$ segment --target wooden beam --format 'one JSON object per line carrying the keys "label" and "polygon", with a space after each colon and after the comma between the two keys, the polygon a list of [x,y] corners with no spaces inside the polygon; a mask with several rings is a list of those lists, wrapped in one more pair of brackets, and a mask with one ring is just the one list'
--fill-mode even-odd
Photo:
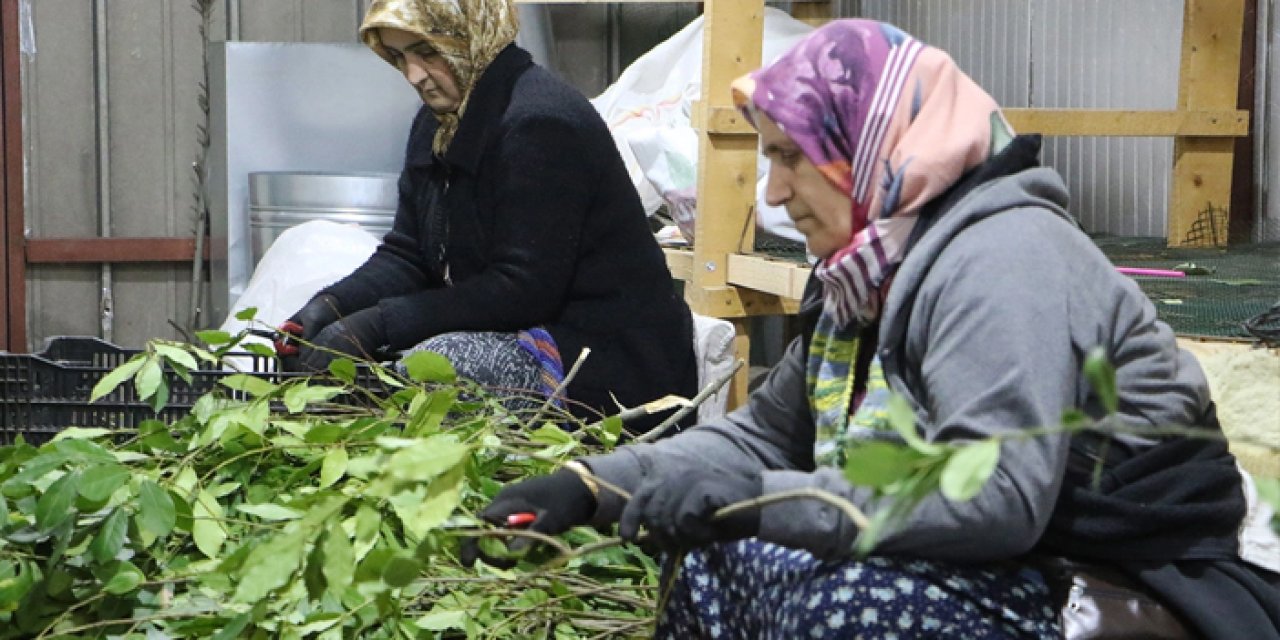
{"label": "wooden beam", "polygon": [[1249,135],[1250,113],[1244,110],[1155,111],[1085,109],[1004,109],[1006,117],[1017,133],[1037,133],[1049,136],[1090,136],[1187,137],[1243,137]]}
{"label": "wooden beam", "polygon": [[728,282],[737,286],[775,295],[784,299],[797,302],[802,298],[811,269],[807,264],[769,258],[757,255],[739,254],[729,256],[728,261],[729,267]]}
{"label": "wooden beam", "polygon": [[[191,262],[195,252],[195,239],[188,237],[112,237],[108,238],[33,238],[26,241],[26,263],[33,264],[96,263],[128,263]],[[208,257],[208,245],[204,257]]]}
{"label": "wooden beam", "polygon": [[674,279],[688,282],[691,278],[694,255],[692,250],[687,249],[664,247],[663,249],[669,271]]}
{"label": "wooden beam", "polygon": [[[1235,110],[1237,103],[1245,8],[1245,0],[1185,0],[1178,108],[1183,111]],[[1230,138],[1187,137],[1176,138],[1174,146],[1174,159],[1167,238],[1171,246],[1220,246],[1226,243],[1231,197],[1231,189],[1235,140]]]}
{"label": "wooden beam", "polygon": [[[754,244],[753,210],[755,202],[757,144],[755,136],[719,133],[705,126],[699,133],[699,151],[697,184],[698,214],[694,243],[693,269],[686,287],[686,298],[694,312],[713,317],[741,317],[749,307],[743,299],[748,293],[735,290],[727,284],[728,256]],[[760,0],[707,0],[704,5],[704,22],[701,95],[695,110],[701,122],[711,124],[724,109],[733,109],[730,88],[731,81],[761,65],[762,51],[764,1]],[[748,367],[743,367],[730,386],[728,404],[731,409],[745,402]],[[749,337],[739,326],[738,357],[749,358]]]}
{"label": "wooden beam", "polygon": [[19,2],[4,0],[0,5],[0,241],[0,259],[0,306],[4,307],[4,317],[0,319],[0,349],[21,352],[27,351],[25,267],[22,249],[25,224],[22,115]]}

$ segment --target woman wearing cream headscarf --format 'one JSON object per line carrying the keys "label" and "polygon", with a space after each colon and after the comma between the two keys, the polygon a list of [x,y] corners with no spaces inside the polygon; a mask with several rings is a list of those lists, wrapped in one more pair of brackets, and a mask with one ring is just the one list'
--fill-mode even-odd
{"label": "woman wearing cream headscarf", "polygon": [[[800,309],[803,332],[743,408],[660,442],[631,445],[504,488],[479,515],[497,525],[514,511],[538,514],[527,530],[554,536],[574,525],[618,523],[619,535],[667,550],[679,569],[656,632],[662,638],[1059,638],[1060,603],[1027,553],[1033,551],[1102,565],[1134,579],[1126,603],[1160,601],[1203,637],[1277,638],[1280,630],[1279,561],[1264,519],[1247,520],[1245,484],[1220,434],[1204,376],[1138,287],[1119,273],[1068,217],[1066,188],[1056,171],[1038,166],[1039,138],[1013,136],[996,102],[944,54],[886,23],[839,19],[814,31],[771,64],[733,83],[735,101],[760,133],[762,150],[772,159],[765,198],[785,207],[819,260]],[[1085,355],[1101,348],[1116,366],[1110,422],[1125,426],[1114,438],[1091,432],[1035,433],[1077,408],[1096,420],[1107,414],[1105,391],[1095,391],[1082,373]],[[914,468],[944,486],[882,525],[873,539],[843,510],[808,495],[832,494],[873,515],[915,490],[896,473]],[[985,441],[999,444],[969,448],[944,468],[915,451]],[[1195,426],[1205,438],[1160,437],[1153,427]],[[794,497],[717,515],[724,507],[784,493]],[[984,482],[965,482],[966,472],[985,465]],[[484,557],[478,546],[466,543],[464,558]],[[1132,637],[1149,637],[1144,617]],[[1242,527],[1256,537],[1236,545]]]}
{"label": "woman wearing cream headscarf", "polygon": [[[574,362],[586,347],[592,352],[560,401],[582,417],[617,411],[616,401],[631,407],[671,394],[690,397],[697,392],[690,311],[674,292],[662,253],[649,230],[641,204],[606,126],[585,98],[537,64],[516,44],[517,14],[511,0],[377,0],[371,7],[359,32],[366,45],[401,72],[425,102],[410,130],[395,225],[373,257],[353,274],[322,291],[281,328],[313,344],[300,349],[301,368],[323,370],[336,352],[370,356],[424,348],[449,357],[460,374],[507,393],[532,392],[538,405],[562,383],[564,364]],[[654,417],[627,426],[642,430],[657,423]]]}

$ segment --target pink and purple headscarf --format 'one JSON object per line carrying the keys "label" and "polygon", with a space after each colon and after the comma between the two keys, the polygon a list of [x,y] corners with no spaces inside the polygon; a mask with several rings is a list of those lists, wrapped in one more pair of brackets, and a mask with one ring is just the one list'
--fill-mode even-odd
{"label": "pink and purple headscarf", "polygon": [[820,27],[771,64],[733,82],[734,102],[754,124],[757,111],[774,121],[833,185],[852,198],[853,235],[846,247],[826,257],[814,270],[825,286],[824,310],[840,325],[876,319],[893,274],[904,257],[907,242],[922,206],[954,184],[964,172],[982,163],[1011,137],[1011,130],[994,99],[964,74],[944,51],[927,46],[891,25],[870,20],[837,20]]}

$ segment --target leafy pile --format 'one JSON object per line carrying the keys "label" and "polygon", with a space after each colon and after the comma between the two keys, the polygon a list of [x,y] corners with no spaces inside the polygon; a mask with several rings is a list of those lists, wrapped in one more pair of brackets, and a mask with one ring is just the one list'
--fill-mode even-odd
{"label": "leafy pile", "polygon": [[[228,374],[182,418],[170,424],[150,420],[131,433],[72,427],[38,448],[21,442],[0,449],[0,638],[34,637],[193,638],[415,638],[419,637],[568,638],[643,636],[651,629],[657,569],[644,554],[586,528],[574,531],[511,571],[458,565],[458,545],[463,536],[501,533],[478,528],[473,514],[508,480],[545,473],[568,457],[599,452],[618,438],[622,422],[611,418],[568,433],[557,426],[573,419],[546,407],[522,414],[459,380],[443,357],[424,352],[407,359],[407,378],[374,367],[381,394],[356,384],[356,366],[339,360],[325,379]],[[228,335],[202,336],[227,345],[217,351],[159,341],[102,380],[93,393],[98,398],[127,381],[156,408],[164,406],[170,385],[187,384],[199,361],[217,365],[237,341]],[[481,540],[490,553],[502,553],[499,540],[487,536]]]}

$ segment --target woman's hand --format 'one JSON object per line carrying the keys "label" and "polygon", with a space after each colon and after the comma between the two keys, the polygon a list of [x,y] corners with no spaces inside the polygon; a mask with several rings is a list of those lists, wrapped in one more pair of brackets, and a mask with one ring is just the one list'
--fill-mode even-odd
{"label": "woman's hand", "polygon": [[360,358],[377,359],[380,353],[386,350],[386,332],[380,309],[374,306],[332,322],[311,339],[311,345],[304,344],[299,347],[298,359],[302,370],[316,372],[326,370],[330,362],[337,357],[334,352]]}
{"label": "woman's hand", "polygon": [[759,476],[752,477],[708,469],[696,469],[672,478],[651,478],[641,485],[626,506],[619,521],[619,535],[625,539],[636,542],[642,524],[648,533],[646,542],[668,551],[693,548],[716,542],[736,540],[755,536],[759,529],[759,508],[754,507],[735,512],[718,520],[713,515],[723,507],[759,497],[763,491]]}
{"label": "woman's hand", "polygon": [[[558,535],[576,526],[588,523],[597,506],[595,497],[578,473],[564,467],[549,475],[532,478],[503,488],[479,515],[484,520],[497,526],[510,526],[508,517],[518,514],[533,514],[534,518],[525,529],[548,535]],[[477,538],[469,538],[462,543],[460,560],[464,566],[471,566],[477,558],[492,566],[507,568],[515,564],[513,560],[488,556],[480,549]],[[520,537],[506,543],[508,550],[519,553],[532,545],[532,539]]]}

